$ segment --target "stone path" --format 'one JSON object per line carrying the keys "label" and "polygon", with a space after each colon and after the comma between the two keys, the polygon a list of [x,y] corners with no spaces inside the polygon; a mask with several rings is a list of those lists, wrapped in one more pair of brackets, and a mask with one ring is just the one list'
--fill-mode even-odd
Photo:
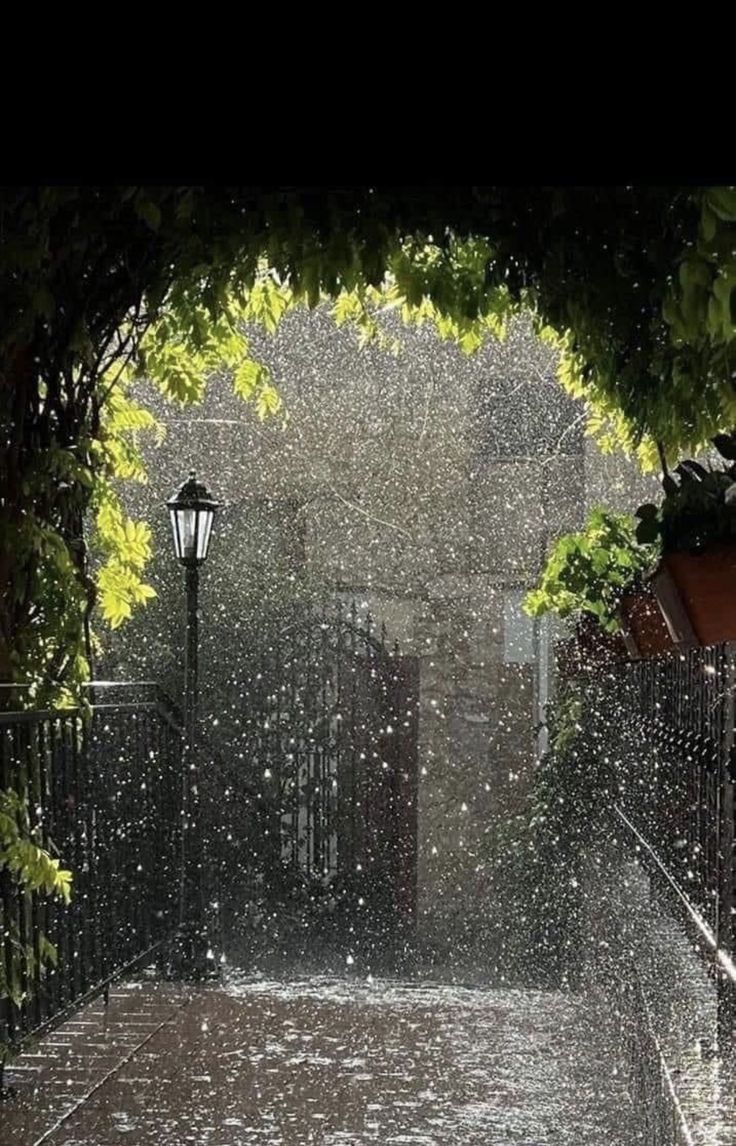
{"label": "stone path", "polygon": [[241,980],[222,988],[189,989],[150,981],[126,985],[112,992],[108,1010],[95,1002],[21,1058],[8,1075],[16,1096],[0,1106],[1,1146],[104,1146],[127,1143],[131,1146],[349,1146],[368,1143],[426,1146],[633,1146],[639,1142],[623,1083],[609,1058],[593,1018],[577,998],[549,992],[478,989],[404,983],[315,979],[285,982]]}

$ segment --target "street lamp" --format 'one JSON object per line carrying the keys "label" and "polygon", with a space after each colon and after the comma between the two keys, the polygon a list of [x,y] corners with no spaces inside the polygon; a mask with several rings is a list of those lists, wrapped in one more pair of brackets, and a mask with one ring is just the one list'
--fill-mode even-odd
{"label": "street lamp", "polygon": [[199,568],[207,558],[215,514],[219,506],[192,471],[188,478],[167,502],[171,522],[176,557],[184,565],[187,604],[185,662],[183,784],[179,922],[176,943],[181,972],[199,977],[212,974],[215,968],[206,933],[201,827],[198,822],[199,805],[196,732],[198,695],[198,606]]}

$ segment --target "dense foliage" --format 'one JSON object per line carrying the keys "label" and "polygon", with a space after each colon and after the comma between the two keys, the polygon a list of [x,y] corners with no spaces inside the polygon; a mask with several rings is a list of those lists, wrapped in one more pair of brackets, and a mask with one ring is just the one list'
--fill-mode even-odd
{"label": "dense foliage", "polygon": [[[30,821],[27,802],[21,793],[14,791],[0,791],[0,879],[5,870],[19,887],[19,894],[7,918],[2,918],[4,957],[0,961],[0,999],[9,998],[19,1007],[27,996],[38,973],[57,960],[56,947],[41,933],[33,945],[24,940],[27,930],[21,927],[21,913],[31,911],[31,897],[34,893],[58,897],[68,902],[70,897],[72,877],[70,872],[62,868],[59,860],[50,856],[40,845]],[[8,1046],[0,1042],[0,1067],[9,1050]]]}
{"label": "dense foliage", "polygon": [[[736,421],[731,370],[736,190],[727,188],[343,188],[19,187],[0,191],[0,300],[2,304],[0,417],[7,446],[0,459],[0,583],[0,676],[32,683],[32,701],[86,676],[92,644],[88,620],[96,594],[110,623],[119,623],[152,592],[140,578],[149,540],[146,525],[126,521],[113,495],[112,477],[138,476],[133,439],[149,418],[130,401],[125,389],[132,374],[143,369],[176,401],[195,401],[214,363],[230,368],[236,388],[266,413],[279,403],[264,367],[251,360],[242,331],[243,314],[273,327],[287,306],[334,298],[336,320],[357,322],[366,338],[380,334],[372,309],[377,301],[400,308],[406,320],[431,321],[470,352],[500,328],[512,307],[524,304],[535,311],[540,332],[561,346],[563,385],[589,400],[594,428],[606,439],[638,445],[652,458],[656,437],[670,453]],[[91,509],[96,515],[98,537],[106,556],[104,571],[93,576],[83,524]]]}
{"label": "dense foliage", "polygon": [[563,618],[585,614],[593,617],[603,629],[613,633],[621,628],[618,613],[622,596],[633,589],[647,570],[653,567],[657,556],[656,537],[649,545],[637,539],[634,520],[626,515],[593,509],[582,531],[561,537],[553,546],[537,587],[526,595],[524,607],[532,617],[551,612]]}
{"label": "dense foliage", "polygon": [[[152,595],[142,576],[150,545],[148,526],[125,517],[115,492],[116,478],[144,480],[135,438],[156,424],[130,397],[132,378],[144,372],[175,402],[197,401],[212,370],[226,367],[236,390],[264,416],[279,409],[279,398],[266,369],[251,358],[244,323],[254,320],[273,330],[287,307],[333,299],[336,321],[355,323],[364,338],[383,338],[375,307],[397,307],[406,321],[429,322],[471,354],[518,306],[532,309],[539,334],[559,347],[561,383],[589,403],[592,429],[604,443],[636,449],[650,463],[685,448],[695,451],[709,435],[736,424],[733,351],[736,274],[736,188],[374,187],[6,187],[0,190],[0,611],[0,679],[25,683],[27,704],[72,702],[89,671],[94,639],[89,621],[96,601],[109,624],[118,625]],[[0,862],[10,867],[13,842],[0,839]],[[86,524],[92,517],[98,558],[91,560]]]}
{"label": "dense foliage", "polygon": [[648,503],[638,508],[637,540],[645,544],[660,544],[665,552],[682,551],[699,552],[714,544],[736,541],[736,434],[721,434],[714,437],[714,444],[724,458],[732,463],[726,467],[705,466],[696,461],[689,459],[678,464],[673,473],[667,472],[663,475],[664,497],[659,505]]}

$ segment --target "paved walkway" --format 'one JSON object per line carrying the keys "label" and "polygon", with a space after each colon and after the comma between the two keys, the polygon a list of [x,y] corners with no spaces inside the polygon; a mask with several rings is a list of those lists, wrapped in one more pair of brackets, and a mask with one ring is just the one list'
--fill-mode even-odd
{"label": "paved walkway", "polygon": [[313,979],[293,982],[241,981],[223,989],[208,987],[193,990],[149,981],[126,985],[112,992],[108,1010],[94,1003],[22,1057],[8,1075],[17,1095],[0,1107],[1,1146],[110,1146],[127,1142],[131,1146],[351,1146],[366,1143],[445,1146],[637,1146],[624,1086],[601,1048],[605,1042],[579,1000],[561,994],[377,982]]}

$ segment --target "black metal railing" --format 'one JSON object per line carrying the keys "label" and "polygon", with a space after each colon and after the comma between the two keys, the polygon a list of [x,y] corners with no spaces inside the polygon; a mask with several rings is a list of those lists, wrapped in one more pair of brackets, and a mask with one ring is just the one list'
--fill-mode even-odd
{"label": "black metal railing", "polygon": [[734,850],[734,690],[736,686],[736,645],[721,645],[622,666],[607,677],[597,715],[606,719],[606,748],[615,764],[616,788],[613,801],[615,822],[693,939],[716,982],[718,998],[718,1035],[722,1048],[732,1050],[736,1020],[736,979],[735,952],[736,854]]}
{"label": "black metal railing", "polygon": [[[6,704],[0,715],[0,789],[17,791],[26,803],[32,838],[73,873],[73,895],[68,906],[39,894],[21,893],[7,871],[0,874],[0,950],[6,981],[13,984],[16,1000],[0,999],[0,1045],[17,1045],[31,1033],[61,1018],[85,997],[103,988],[117,973],[148,956],[171,932],[177,924],[179,845],[181,822],[181,770],[182,726],[177,712],[152,684],[97,683],[91,686],[88,709],[32,711]],[[56,965],[42,966],[46,940],[56,948]]]}

